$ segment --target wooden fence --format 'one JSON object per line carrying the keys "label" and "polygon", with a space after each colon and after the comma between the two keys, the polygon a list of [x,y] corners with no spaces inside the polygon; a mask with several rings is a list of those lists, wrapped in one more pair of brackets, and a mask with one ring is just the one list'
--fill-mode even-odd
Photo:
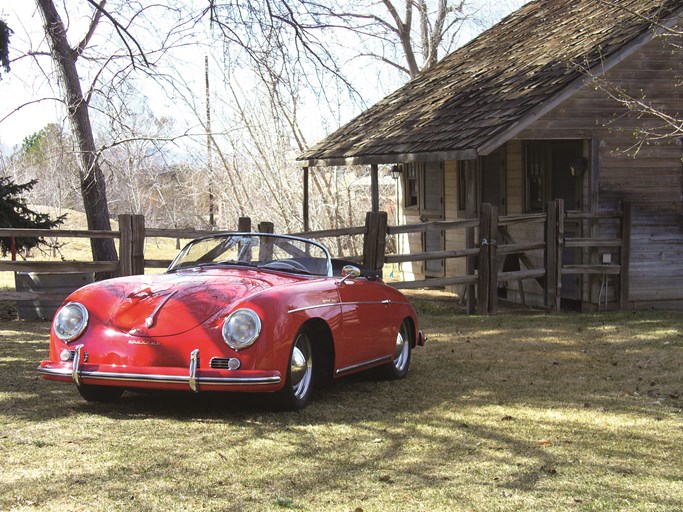
{"label": "wooden fence", "polygon": [[[495,314],[498,308],[498,285],[502,282],[534,280],[544,289],[544,304],[549,311],[560,310],[562,293],[561,284],[563,275],[612,275],[618,277],[618,292],[615,306],[623,310],[628,300],[628,277],[631,209],[629,204],[624,204],[621,211],[603,212],[565,212],[563,202],[558,200],[549,203],[547,213],[526,215],[499,216],[496,207],[484,203],[479,218],[395,226],[387,226],[387,212],[367,213],[365,226],[297,233],[293,234],[309,238],[330,239],[363,236],[362,255],[335,255],[379,270],[386,264],[465,258],[467,270],[464,275],[389,283],[397,289],[424,288],[439,288],[456,285],[465,285],[468,313]],[[154,229],[146,228],[142,215],[120,215],[118,231],[35,230],[27,229],[0,229],[0,237],[113,238],[119,240],[119,261],[97,262],[0,261],[0,271],[33,272],[112,272],[120,276],[142,274],[146,268],[166,268],[171,260],[149,260],[144,257],[145,238],[190,239],[213,233],[209,231]],[[445,234],[463,231],[469,247],[425,253],[386,254],[387,236],[441,231]],[[618,264],[597,263],[595,254],[584,257],[589,264],[562,264],[564,248],[576,248],[594,253],[600,250],[618,250]],[[517,243],[511,234],[511,228],[522,224],[542,224],[543,239]],[[565,220],[583,222],[594,236],[587,238],[566,238],[564,228]],[[43,296],[34,292],[0,292],[0,300],[32,300]],[[597,226],[600,221],[615,219],[619,222],[612,237],[605,237]],[[518,270],[504,270],[503,261],[512,255],[521,263]],[[250,218],[240,218],[236,229],[244,233],[252,230]],[[257,231],[273,232],[273,224],[265,222],[257,225]],[[542,251],[544,256],[540,265],[528,255],[533,251]]]}

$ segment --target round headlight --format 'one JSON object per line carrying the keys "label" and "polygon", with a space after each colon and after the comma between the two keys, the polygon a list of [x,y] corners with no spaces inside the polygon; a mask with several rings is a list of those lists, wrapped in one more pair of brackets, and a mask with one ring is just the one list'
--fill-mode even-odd
{"label": "round headlight", "polygon": [[253,311],[249,309],[239,309],[228,316],[224,321],[222,332],[223,337],[225,341],[232,349],[237,350],[243,349],[248,347],[254,343],[260,334],[261,324],[259,316]]}
{"label": "round headlight", "polygon": [[53,323],[53,328],[56,336],[63,341],[68,342],[73,341],[81,335],[87,326],[88,320],[88,311],[82,304],[75,302],[70,302],[60,309],[54,318]]}

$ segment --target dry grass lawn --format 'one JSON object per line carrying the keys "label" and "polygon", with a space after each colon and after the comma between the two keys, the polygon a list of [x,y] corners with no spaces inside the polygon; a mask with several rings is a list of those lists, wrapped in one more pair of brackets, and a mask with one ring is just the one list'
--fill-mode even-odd
{"label": "dry grass lawn", "polygon": [[430,342],[414,352],[411,374],[402,382],[381,382],[365,374],[339,381],[302,413],[273,412],[252,397],[126,394],[116,405],[99,405],[82,402],[73,386],[39,379],[34,368],[47,352],[48,324],[5,322],[0,327],[0,510],[83,511],[139,510],[248,511],[276,510],[337,511],[508,511],[531,510],[576,511],[680,511],[683,501],[683,317],[680,313],[640,312],[581,315],[505,314],[495,317],[469,317],[453,312],[453,305],[421,299],[417,302]]}

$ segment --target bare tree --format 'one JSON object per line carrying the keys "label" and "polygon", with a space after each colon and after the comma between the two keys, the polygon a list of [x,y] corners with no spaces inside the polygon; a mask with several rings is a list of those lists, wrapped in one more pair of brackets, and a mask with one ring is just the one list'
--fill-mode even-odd
{"label": "bare tree", "polygon": [[[126,2],[109,5],[106,0],[91,0],[70,6],[65,23],[53,0],[35,0],[44,23],[44,32],[49,48],[49,53],[39,49],[27,52],[16,59],[30,57],[39,60],[46,56],[50,57],[57,75],[61,97],[71,129],[78,163],[78,174],[83,203],[89,229],[111,230],[106,184],[101,162],[102,153],[117,143],[110,138],[99,145],[95,137],[95,119],[108,116],[118,117],[116,109],[112,109],[117,89],[131,79],[136,71],[144,71],[150,75],[156,72],[153,67],[171,45],[185,35],[184,28],[178,24],[170,28],[166,36],[155,27],[150,28],[148,17],[161,10],[167,16],[176,12],[171,3],[146,5],[135,2]],[[91,244],[94,261],[108,261],[117,259],[114,241],[110,239],[92,239]],[[81,26],[71,20],[87,11],[89,22],[75,44],[69,41],[70,36]],[[139,37],[143,30],[145,43],[155,42],[146,54],[134,33]],[[45,71],[45,76],[51,81],[51,71]],[[18,112],[23,106],[18,106],[12,113]],[[120,123],[127,122],[119,118]]]}
{"label": "bare tree", "polygon": [[[68,114],[79,150],[80,167],[79,171],[83,201],[89,229],[96,230],[111,230],[105,182],[98,160],[96,147],[88,107],[88,100],[82,91],[77,65],[77,61],[91,38],[104,12],[104,1],[98,5],[85,37],[73,48],[67,39],[66,28],[52,0],[36,0],[45,23],[45,31],[50,43],[53,59],[61,77]],[[112,261],[118,259],[113,239],[91,239],[91,247],[94,261]]]}

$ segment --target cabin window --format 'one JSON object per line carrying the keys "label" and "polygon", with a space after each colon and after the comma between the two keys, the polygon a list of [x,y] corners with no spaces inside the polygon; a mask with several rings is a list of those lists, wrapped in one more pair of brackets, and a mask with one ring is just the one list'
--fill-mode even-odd
{"label": "cabin window", "polygon": [[444,186],[444,171],[442,162],[431,162],[426,165],[426,168],[423,173],[423,192],[422,205],[421,209],[423,213],[436,214],[442,217]]}
{"label": "cabin window", "polygon": [[464,162],[460,162],[458,166],[458,179],[457,202],[457,207],[459,211],[465,211],[466,209],[467,191],[466,174]]}
{"label": "cabin window", "polygon": [[[404,204],[405,208],[418,207],[418,167],[420,164],[410,163],[404,165],[404,171],[403,175],[404,179]],[[421,167],[424,167],[423,163]]]}
{"label": "cabin window", "polygon": [[528,144],[525,148],[526,186],[526,212],[538,212],[543,211],[546,201],[546,183],[545,160],[544,152],[541,146],[537,144]]}

